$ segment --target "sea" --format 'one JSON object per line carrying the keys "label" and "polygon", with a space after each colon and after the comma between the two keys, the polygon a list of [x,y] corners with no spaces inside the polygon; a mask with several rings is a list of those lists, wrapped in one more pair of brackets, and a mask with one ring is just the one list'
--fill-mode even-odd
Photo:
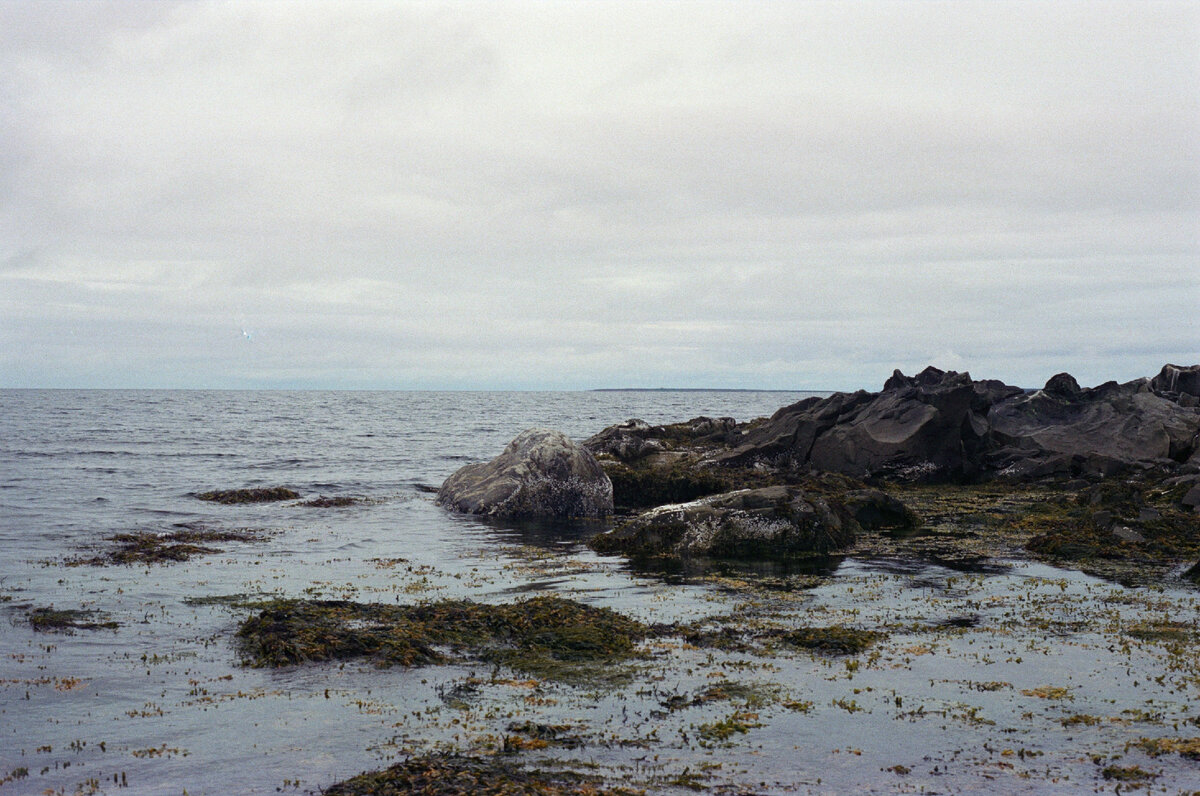
{"label": "sea", "polygon": [[[1114,650],[1104,631],[1083,629],[1147,615],[1196,619],[1194,595],[1161,589],[1146,604],[1121,585],[1027,561],[972,576],[915,561],[836,561],[815,588],[770,596],[745,587],[746,573],[699,577],[645,570],[617,556],[598,556],[583,544],[604,522],[518,524],[452,514],[434,504],[434,491],[459,466],[490,459],[527,427],[553,427],[579,441],[626,418],[666,424],[701,416],[753,419],[816,393],[689,390],[542,392],[0,390],[0,794],[313,794],[347,777],[432,751],[495,754],[520,722],[562,728],[584,743],[526,751],[530,765],[570,764],[652,793],[964,792],[1065,793],[1106,784],[1095,761],[1080,757],[1073,732],[1102,754],[1117,757],[1137,734],[1125,724],[1067,720],[1072,716],[1155,715],[1139,734],[1165,733],[1166,722],[1193,721],[1197,681],[1162,649]],[[884,653],[859,668],[847,660],[675,646],[653,651],[634,682],[623,687],[547,682],[480,663],[389,669],[357,660],[266,669],[246,666],[235,633],[252,600],[287,597],[407,604],[449,598],[498,603],[551,592],[650,622],[700,622],[731,615],[800,625],[811,621],[882,623],[893,629]],[[251,532],[255,540],[219,542],[211,552],[178,562],[115,565],[99,560],[121,534],[169,534],[182,528]],[[294,489],[301,500],[226,506],[197,499],[204,491],[279,486]],[[1199,768],[1177,756],[1141,759],[1172,792],[1200,780]],[[101,627],[45,631],[30,621],[40,609],[79,611]],[[928,627],[957,620],[964,633],[929,637]],[[353,499],[345,506],[304,506],[318,497]],[[724,697],[698,697],[735,682]]]}

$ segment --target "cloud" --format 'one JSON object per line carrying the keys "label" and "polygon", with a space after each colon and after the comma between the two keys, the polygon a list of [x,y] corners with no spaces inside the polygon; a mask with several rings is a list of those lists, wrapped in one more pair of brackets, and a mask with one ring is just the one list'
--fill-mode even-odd
{"label": "cloud", "polygon": [[[0,3],[0,359],[1,385],[581,387],[615,384],[837,387],[877,386],[893,367],[918,368],[929,362],[1032,385],[1065,368],[1087,381],[1139,376],[1198,351],[1200,184],[1195,153],[1200,150],[1200,12],[1190,3],[457,3],[453,4],[184,2],[180,3]],[[258,330],[251,348],[240,331]]]}

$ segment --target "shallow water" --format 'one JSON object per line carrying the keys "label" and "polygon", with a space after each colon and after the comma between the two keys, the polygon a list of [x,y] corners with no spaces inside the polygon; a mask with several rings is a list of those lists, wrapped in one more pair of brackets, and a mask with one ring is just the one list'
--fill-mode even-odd
{"label": "shallow water", "polygon": [[[1153,775],[1152,790],[1173,793],[1200,786],[1200,764],[1172,754],[1154,758],[1126,745],[1143,737],[1197,737],[1199,674],[1192,646],[1129,636],[1131,626],[1197,621],[1195,592],[1184,588],[1129,589],[1045,565],[1016,560],[974,575],[908,559],[839,561],[814,574],[769,571],[775,589],[757,588],[762,572],[654,573],[585,550],[580,541],[602,525],[494,524],[445,513],[427,491],[464,463],[489,458],[529,425],[556,427],[578,439],[630,416],[663,423],[703,414],[751,419],[804,396],[778,393],[438,393],[79,391],[1,391],[5,409],[0,424],[0,640],[0,779],[28,772],[0,786],[0,793],[306,793],[411,754],[437,749],[488,750],[518,721],[568,725],[587,742],[582,748],[527,751],[531,764],[557,759],[597,765],[600,773],[658,792],[685,791],[684,782],[728,792],[1068,793],[1116,788],[1103,767],[1137,765]],[[830,657],[789,649],[730,652],[694,648],[677,638],[650,642],[632,680],[623,684],[571,685],[536,680],[481,664],[399,669],[354,662],[266,670],[241,667],[232,634],[246,611],[206,599],[232,595],[340,598],[398,603],[453,597],[506,602],[540,592],[559,593],[656,623],[734,617],[744,626],[850,625],[886,631],[886,639],[856,657]],[[181,522],[267,531],[261,543],[219,543],[224,552],[166,566],[65,566],[69,559],[92,556],[115,532],[167,532]],[[227,506],[201,502],[192,495],[208,489],[287,485],[306,496],[356,496],[367,502],[346,508],[310,508],[291,503]],[[31,607],[98,610],[121,627],[68,634],[33,632],[26,618]],[[753,696],[695,701],[707,687],[726,681]],[[735,715],[742,729],[719,741],[705,738],[706,728]]]}

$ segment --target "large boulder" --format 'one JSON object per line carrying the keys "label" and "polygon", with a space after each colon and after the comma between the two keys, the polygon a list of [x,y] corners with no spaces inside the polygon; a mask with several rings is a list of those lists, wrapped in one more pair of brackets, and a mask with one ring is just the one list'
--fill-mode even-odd
{"label": "large boulder", "polygon": [[497,517],[528,518],[603,517],[613,512],[612,485],[604,470],[589,452],[558,431],[535,428],[524,432],[511,441],[502,453],[490,462],[464,466],[445,481],[438,493],[437,502],[441,505],[460,512]]}
{"label": "large boulder", "polygon": [[853,543],[859,525],[839,501],[808,494],[796,487],[775,486],[758,489],[746,489],[711,496],[687,503],[664,505],[643,513],[612,530],[594,537],[589,544],[599,552],[618,552],[636,557],[769,559],[774,560],[828,554]]}

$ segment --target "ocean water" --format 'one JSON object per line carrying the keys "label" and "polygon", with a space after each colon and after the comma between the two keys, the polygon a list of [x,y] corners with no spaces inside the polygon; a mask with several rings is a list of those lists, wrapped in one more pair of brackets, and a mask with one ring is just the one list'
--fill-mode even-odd
{"label": "ocean water", "polygon": [[[487,751],[515,720],[569,725],[589,741],[582,748],[530,752],[530,763],[567,760],[655,792],[686,792],[689,780],[723,793],[1068,792],[1111,787],[1085,748],[1108,760],[1135,760],[1156,772],[1155,787],[1172,793],[1199,781],[1195,764],[1176,756],[1152,758],[1125,750],[1131,741],[1192,723],[1200,676],[1162,646],[1114,647],[1112,629],[1146,618],[1195,622],[1195,594],[1182,589],[1134,590],[1039,564],[1015,560],[989,573],[967,575],[917,561],[837,560],[817,587],[768,599],[730,577],[693,579],[633,569],[622,558],[596,556],[581,543],[603,523],[504,524],[450,514],[434,505],[430,491],[462,464],[489,459],[524,428],[546,425],[579,439],[633,416],[656,424],[705,415],[751,420],[812,393],[704,392],[439,393],[417,392],[67,391],[3,390],[0,401],[0,793],[234,794],[306,793],[414,754],[438,750]],[[888,640],[861,666],[805,653],[758,656],[674,646],[653,655],[629,688],[600,689],[533,681],[480,664],[381,670],[361,661],[257,670],[241,665],[233,633],[246,612],[220,600],[231,595],[310,597],[405,603],[454,597],[501,603],[537,592],[554,592],[653,622],[695,621],[732,614],[789,625],[842,622],[891,628]],[[111,548],[109,536],[132,532],[166,533],[185,523],[217,530],[254,529],[262,541],[218,543],[219,552],[168,565],[102,566],[80,562]],[[356,497],[361,504],[314,509],[294,502],[225,506],[196,499],[204,490],[282,485],[309,497]],[[35,632],[28,614],[40,607],[94,611],[117,628],[60,633]],[[670,701],[734,679],[772,697],[744,703],[696,700],[689,710],[665,710]],[[698,744],[705,728],[738,712],[745,729],[728,739]],[[1062,687],[1070,697],[1046,698],[1042,686]],[[1071,715],[1114,718],[1071,724]],[[470,691],[469,705],[445,696]]]}

